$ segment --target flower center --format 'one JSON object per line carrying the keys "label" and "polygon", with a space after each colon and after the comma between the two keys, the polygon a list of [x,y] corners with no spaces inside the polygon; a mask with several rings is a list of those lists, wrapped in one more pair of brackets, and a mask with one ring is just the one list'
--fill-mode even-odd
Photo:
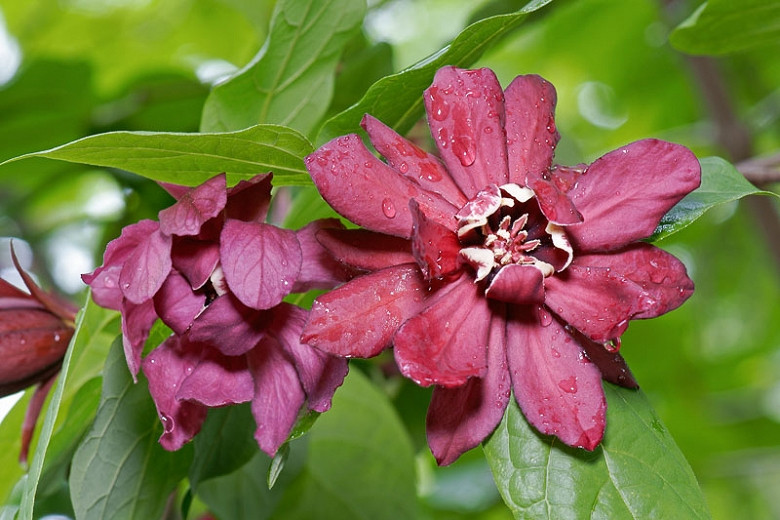
{"label": "flower center", "polygon": [[504,266],[512,264],[535,266],[547,277],[566,268],[572,261],[572,249],[562,227],[548,221],[540,211],[532,189],[514,184],[507,184],[502,186],[490,185],[481,191],[456,214],[459,220],[458,237],[462,246],[459,254],[475,269],[477,282],[493,276]]}

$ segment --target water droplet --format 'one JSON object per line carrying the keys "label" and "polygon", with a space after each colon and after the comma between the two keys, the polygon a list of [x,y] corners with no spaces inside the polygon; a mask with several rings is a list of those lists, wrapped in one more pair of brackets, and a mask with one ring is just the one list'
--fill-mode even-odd
{"label": "water droplet", "polygon": [[61,338],[59,334],[57,333],[55,333],[54,338],[53,338],[55,342],[59,342]]}
{"label": "water droplet", "polygon": [[438,182],[442,180],[442,175],[440,171],[434,163],[426,162],[419,164],[421,172],[420,178],[427,180],[431,182]]}
{"label": "water droplet", "polygon": [[22,338],[21,340],[20,338],[20,343],[21,345],[25,345],[26,343],[26,339]]}
{"label": "water droplet", "polygon": [[468,135],[458,135],[453,138],[453,152],[459,160],[461,164],[465,167],[472,165],[474,163],[476,156],[476,152],[474,140]]}
{"label": "water droplet", "polygon": [[561,356],[560,352],[554,348],[552,348],[551,353],[554,358],[560,358]]}
{"label": "water droplet", "polygon": [[164,428],[165,433],[169,433],[173,431],[174,427],[174,423],[172,419],[168,416],[165,414],[160,413],[160,418]]}
{"label": "water droplet", "polygon": [[405,162],[401,162],[399,165],[399,170],[402,174],[406,174],[408,171],[409,167],[407,163]]}
{"label": "water droplet", "polygon": [[431,111],[433,119],[440,121],[444,121],[449,114],[449,105],[447,101],[438,95],[438,89],[434,87],[430,89],[431,103]]}
{"label": "water droplet", "polygon": [[442,148],[447,148],[449,139],[448,136],[448,130],[443,127],[438,130],[437,136],[440,144]]}
{"label": "water droplet", "polygon": [[316,158],[317,163],[321,166],[326,166],[328,162],[325,156],[324,156],[321,155]]}
{"label": "water droplet", "polygon": [[578,390],[576,380],[576,376],[572,376],[568,378],[563,380],[558,383],[558,386],[563,392],[575,394]]}
{"label": "water droplet", "polygon": [[493,128],[489,126],[486,126],[483,131],[484,131],[485,134],[491,134],[493,132]]}
{"label": "water droplet", "polygon": [[382,211],[384,215],[388,218],[393,219],[396,215],[396,209],[394,204],[390,198],[385,198],[382,202]]}
{"label": "water droplet", "polygon": [[373,165],[370,161],[365,161],[364,163],[364,167],[368,169],[370,169],[374,166]]}
{"label": "water droplet", "polygon": [[548,132],[552,134],[555,133],[556,129],[554,118],[551,114],[548,120],[546,128]]}
{"label": "water droplet", "polygon": [[124,290],[125,289],[128,289],[130,287],[130,283],[129,282],[125,282],[123,285]]}
{"label": "water droplet", "polygon": [[541,307],[537,307],[537,311],[540,323],[544,327],[549,326],[552,322],[552,315]]}

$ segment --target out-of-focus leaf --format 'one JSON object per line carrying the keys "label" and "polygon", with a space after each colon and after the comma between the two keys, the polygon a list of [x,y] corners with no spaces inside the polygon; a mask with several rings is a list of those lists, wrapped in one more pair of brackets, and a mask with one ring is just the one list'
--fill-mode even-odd
{"label": "out-of-focus leaf", "polygon": [[724,203],[734,201],[749,195],[759,194],[766,195],[777,195],[770,192],[760,190],[756,188],[729,162],[719,157],[708,157],[700,160],[702,171],[702,179],[701,186],[684,198],[663,217],[653,234],[648,240],[653,241],[660,240],[688,226],[711,208]]}
{"label": "out-of-focus leaf", "polygon": [[726,54],[754,48],[780,44],[780,2],[772,0],[744,0],[737,2],[730,0],[709,0],[703,4],[674,30],[670,36],[670,42],[678,49],[691,54]]}
{"label": "out-of-focus leaf", "polygon": [[505,502],[517,518],[532,519],[589,518],[630,519],[660,518],[706,519],[710,516],[693,472],[669,433],[655,413],[644,395],[639,391],[621,388],[605,383],[608,405],[606,435],[601,445],[592,452],[566,447],[554,438],[541,435],[529,425],[513,399],[502,421],[483,448],[492,468],[495,480]]}
{"label": "out-of-focus leaf", "polygon": [[312,146],[304,136],[292,129],[274,125],[259,125],[241,131],[220,133],[112,132],[86,137],[52,149],[28,154],[12,159],[12,161],[33,157],[39,157],[123,169],[154,180],[192,186],[197,185],[221,172],[227,173],[228,181],[231,185],[260,173],[274,171],[274,185],[306,184],[311,182],[303,164],[303,157],[312,151]]}
{"label": "out-of-focus leaf", "polygon": [[157,442],[161,427],[144,378],[139,374],[139,384],[134,384],[127,368],[121,341],[119,337],[113,344],[104,368],[103,389],[101,401],[94,424],[74,455],[70,479],[71,497],[76,515],[78,519],[127,518],[158,518],[162,515],[167,499],[180,480],[186,476],[192,457],[191,447],[187,446],[176,452],[166,452]]}
{"label": "out-of-focus leaf", "polygon": [[312,131],[326,111],[332,95],[335,69],[343,47],[359,27],[365,10],[365,0],[280,0],[273,15],[269,35],[264,45],[252,62],[229,80],[214,88],[204,107],[201,126],[203,131],[222,131],[242,129],[260,123],[274,123],[292,127],[306,134]]}
{"label": "out-of-focus leaf", "polygon": [[21,442],[21,432],[25,413],[32,391],[28,390],[3,419],[0,425],[0,444],[3,448],[0,452],[0,467],[4,468],[0,473],[0,503],[8,503],[12,491],[17,483],[24,475],[24,471],[19,462],[19,457]]}
{"label": "out-of-focus leaf", "polygon": [[334,115],[346,109],[353,104],[358,102],[371,85],[383,77],[393,73],[393,49],[391,45],[385,42],[380,42],[371,46],[366,40],[362,33],[345,49],[340,67],[335,82],[333,97],[329,110],[329,115]]}
{"label": "out-of-focus leaf", "polygon": [[335,137],[356,131],[364,114],[368,113],[376,117],[402,134],[406,133],[423,114],[423,92],[431,83],[437,69],[445,65],[452,65],[466,67],[474,63],[485,51],[522,22],[528,14],[550,3],[553,0],[536,0],[529,3],[522,9],[512,14],[496,16],[479,21],[467,27],[445,48],[407,69],[396,74],[385,77],[373,84],[358,103],[327,121],[319,133],[317,142],[322,143]]}

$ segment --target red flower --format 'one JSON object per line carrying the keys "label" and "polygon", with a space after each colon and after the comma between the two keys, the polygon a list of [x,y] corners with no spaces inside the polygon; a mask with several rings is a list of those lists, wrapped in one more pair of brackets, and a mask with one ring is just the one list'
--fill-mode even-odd
{"label": "red flower", "polygon": [[700,183],[700,167],[694,155],[684,147],[655,139],[637,141],[601,157],[589,166],[567,167],[553,165],[553,155],[559,136],[554,124],[555,91],[551,84],[536,75],[518,76],[503,93],[492,70],[440,69],[424,98],[430,128],[444,164],[367,114],[362,125],[387,164],[376,158],[355,134],[332,140],[305,159],[308,169],[323,197],[342,215],[370,231],[323,230],[317,237],[342,262],[369,272],[316,299],[302,339],[327,352],[343,356],[372,357],[391,344],[401,373],[423,386],[435,385],[427,421],[428,443],[440,464],[448,464],[489,435],[500,421],[512,390],[527,419],[542,433],[555,435],[567,444],[593,450],[603,438],[606,405],[600,378],[627,386],[637,386],[616,348],[631,319],[652,318],[680,306],[692,293],[693,286],[681,261],[642,240],[652,234],[663,214]]}

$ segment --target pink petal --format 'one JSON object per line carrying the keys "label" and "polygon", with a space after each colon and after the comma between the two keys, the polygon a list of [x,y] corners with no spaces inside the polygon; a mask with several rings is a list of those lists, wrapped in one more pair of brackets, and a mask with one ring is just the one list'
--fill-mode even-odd
{"label": "pink petal", "polygon": [[651,235],[663,215],[685,196],[700,185],[700,165],[693,153],[683,146],[655,139],[637,141],[605,155],[594,162],[569,194],[584,218],[585,222],[566,228],[574,248],[584,251],[596,251],[613,250]]}
{"label": "pink petal", "polygon": [[302,257],[301,269],[291,292],[306,292],[313,289],[330,289],[350,279],[357,273],[356,269],[351,269],[338,261],[317,239],[318,233],[322,230],[333,229],[339,231],[345,228],[337,219],[321,219],[310,223],[303,228],[295,232],[297,240],[301,247]]}
{"label": "pink petal", "polygon": [[156,230],[148,235],[145,240],[138,245],[125,261],[119,276],[119,283],[123,294],[129,301],[138,304],[151,299],[160,288],[170,272],[172,267],[171,254],[171,237]]}
{"label": "pink petal", "polygon": [[251,407],[257,426],[255,437],[261,450],[273,457],[289,435],[296,421],[299,411],[305,400],[305,395],[300,383],[293,363],[274,339],[267,337],[254,349],[247,354],[248,364],[254,378],[254,397]]}
{"label": "pink petal", "polygon": [[155,311],[162,321],[167,325],[177,334],[181,335],[188,329],[194,319],[204,308],[206,299],[204,294],[195,293],[187,280],[177,271],[172,271],[160,289],[153,298]]}
{"label": "pink petal", "polygon": [[487,364],[487,349],[491,311],[485,299],[470,277],[464,276],[448,285],[430,301],[424,311],[408,319],[398,330],[393,340],[396,363],[403,374],[422,386],[437,385],[449,387],[463,385],[469,377],[483,377]]}
{"label": "pink petal", "polygon": [[412,251],[417,262],[420,266],[427,279],[440,278],[453,273],[461,267],[459,252],[461,247],[457,234],[434,220],[428,218],[423,212],[416,201],[412,200],[409,204],[413,219]]}
{"label": "pink petal", "polygon": [[514,395],[526,418],[541,433],[555,436],[568,445],[593,450],[600,442],[604,434],[606,402],[601,384],[601,373],[556,319],[538,321],[536,312],[523,311],[510,318],[507,327],[507,357]]}
{"label": "pink petal", "polygon": [[335,259],[349,266],[368,271],[376,271],[391,266],[416,262],[411,250],[411,242],[407,239],[360,229],[323,229],[316,233],[316,238],[329,252]]}
{"label": "pink petal", "polygon": [[227,200],[225,175],[224,173],[211,178],[200,185],[184,193],[174,205],[159,212],[160,230],[167,235],[192,236],[199,234],[202,226],[205,222],[215,217],[224,209]]}
{"label": "pink petal", "polygon": [[387,159],[389,165],[401,174],[414,181],[428,191],[439,193],[455,207],[462,207],[467,201],[465,195],[461,192],[437,157],[427,152],[398,134],[393,130],[372,116],[366,114],[361,122],[361,126],[366,130],[374,147]]}
{"label": "pink petal", "polygon": [[263,310],[257,310],[245,306],[229,293],[218,297],[208,305],[204,311],[195,319],[189,331],[189,339],[194,342],[207,344],[218,349],[224,354],[230,356],[236,356],[246,353],[257,345],[265,335],[271,319],[270,312]]}
{"label": "pink petal", "polygon": [[120,288],[119,279],[122,268],[122,265],[109,265],[99,267],[91,273],[87,274],[82,274],[82,280],[90,286],[92,299],[99,305],[103,307],[120,311],[124,297]]}
{"label": "pink petal", "polygon": [[348,371],[347,360],[327,354],[300,342],[301,333],[308,317],[308,312],[296,306],[283,303],[273,309],[272,333],[282,347],[293,360],[301,383],[306,394],[308,408],[322,413],[330,409],[331,401],[336,389],[342,384]]}
{"label": "pink petal", "polygon": [[180,185],[176,184],[157,181],[157,184],[161,187],[170,195],[175,199],[178,200],[184,196],[192,187],[188,186]]}
{"label": "pink petal", "polygon": [[123,337],[123,345],[128,367],[135,382],[140,365],[144,344],[154,323],[158,319],[152,300],[148,300],[140,304],[135,304],[126,299],[121,311],[121,326]]}
{"label": "pink petal", "polygon": [[412,235],[412,219],[408,207],[408,199],[415,198],[435,212],[435,218],[443,222],[453,215],[457,209],[435,192],[429,192],[405,177],[370,153],[357,135],[351,134],[333,139],[305,158],[306,166],[315,184],[325,200],[339,213],[354,223],[371,230],[406,238]]}
{"label": "pink petal", "polygon": [[504,96],[498,80],[490,69],[465,70],[452,67],[442,67],[436,73],[432,86],[425,91],[424,98],[429,126],[440,153],[452,178],[467,198],[471,198],[480,190],[489,184],[501,185],[508,182],[506,136],[504,129]]}
{"label": "pink petal", "polygon": [[461,454],[482,442],[495,428],[502,418],[510,396],[510,388],[506,358],[506,324],[504,316],[494,315],[491,322],[489,337],[487,370],[483,378],[471,378],[463,385],[455,388],[435,387],[427,414],[426,427],[428,444],[439,465],[448,465],[455,461]]}
{"label": "pink petal", "polygon": [[227,202],[225,208],[226,218],[240,220],[246,222],[254,222],[261,223],[265,221],[271,201],[272,174],[268,173],[255,176],[248,180],[243,180],[227,190]]}
{"label": "pink petal", "polygon": [[209,407],[216,407],[245,402],[252,400],[254,396],[254,380],[249,370],[245,356],[226,356],[209,346],[203,345],[203,355],[194,367],[187,367],[187,375],[180,384],[176,397],[180,401],[194,401]]}
{"label": "pink petal", "polygon": [[198,433],[206,417],[207,408],[197,403],[177,400],[176,395],[181,383],[187,375],[187,370],[193,368],[200,356],[200,349],[181,344],[177,336],[171,336],[144,359],[142,368],[149,382],[149,391],[154,401],[164,429],[159,441],[163,448],[170,451],[178,450]]}
{"label": "pink petal", "polygon": [[174,237],[172,245],[172,266],[182,274],[189,282],[193,289],[199,289],[208,281],[219,261],[219,245],[217,240],[201,240],[190,237]]}
{"label": "pink petal", "polygon": [[425,306],[424,299],[428,291],[428,286],[417,265],[406,264],[387,268],[357,278],[317,298],[312,307],[309,319],[302,333],[302,341],[332,354],[347,357],[373,357],[390,345],[391,340],[398,327],[409,318],[417,313]]}
{"label": "pink petal", "polygon": [[509,303],[522,304],[543,303],[545,295],[544,288],[544,277],[541,271],[536,267],[529,265],[509,264],[501,268],[490,283],[485,293],[488,298]]}
{"label": "pink petal", "polygon": [[256,309],[268,309],[279,303],[291,290],[300,272],[302,259],[300,246],[293,231],[282,229],[266,224],[250,223],[234,220],[228,220],[223,228],[220,244],[221,265],[229,288],[243,304]]}

